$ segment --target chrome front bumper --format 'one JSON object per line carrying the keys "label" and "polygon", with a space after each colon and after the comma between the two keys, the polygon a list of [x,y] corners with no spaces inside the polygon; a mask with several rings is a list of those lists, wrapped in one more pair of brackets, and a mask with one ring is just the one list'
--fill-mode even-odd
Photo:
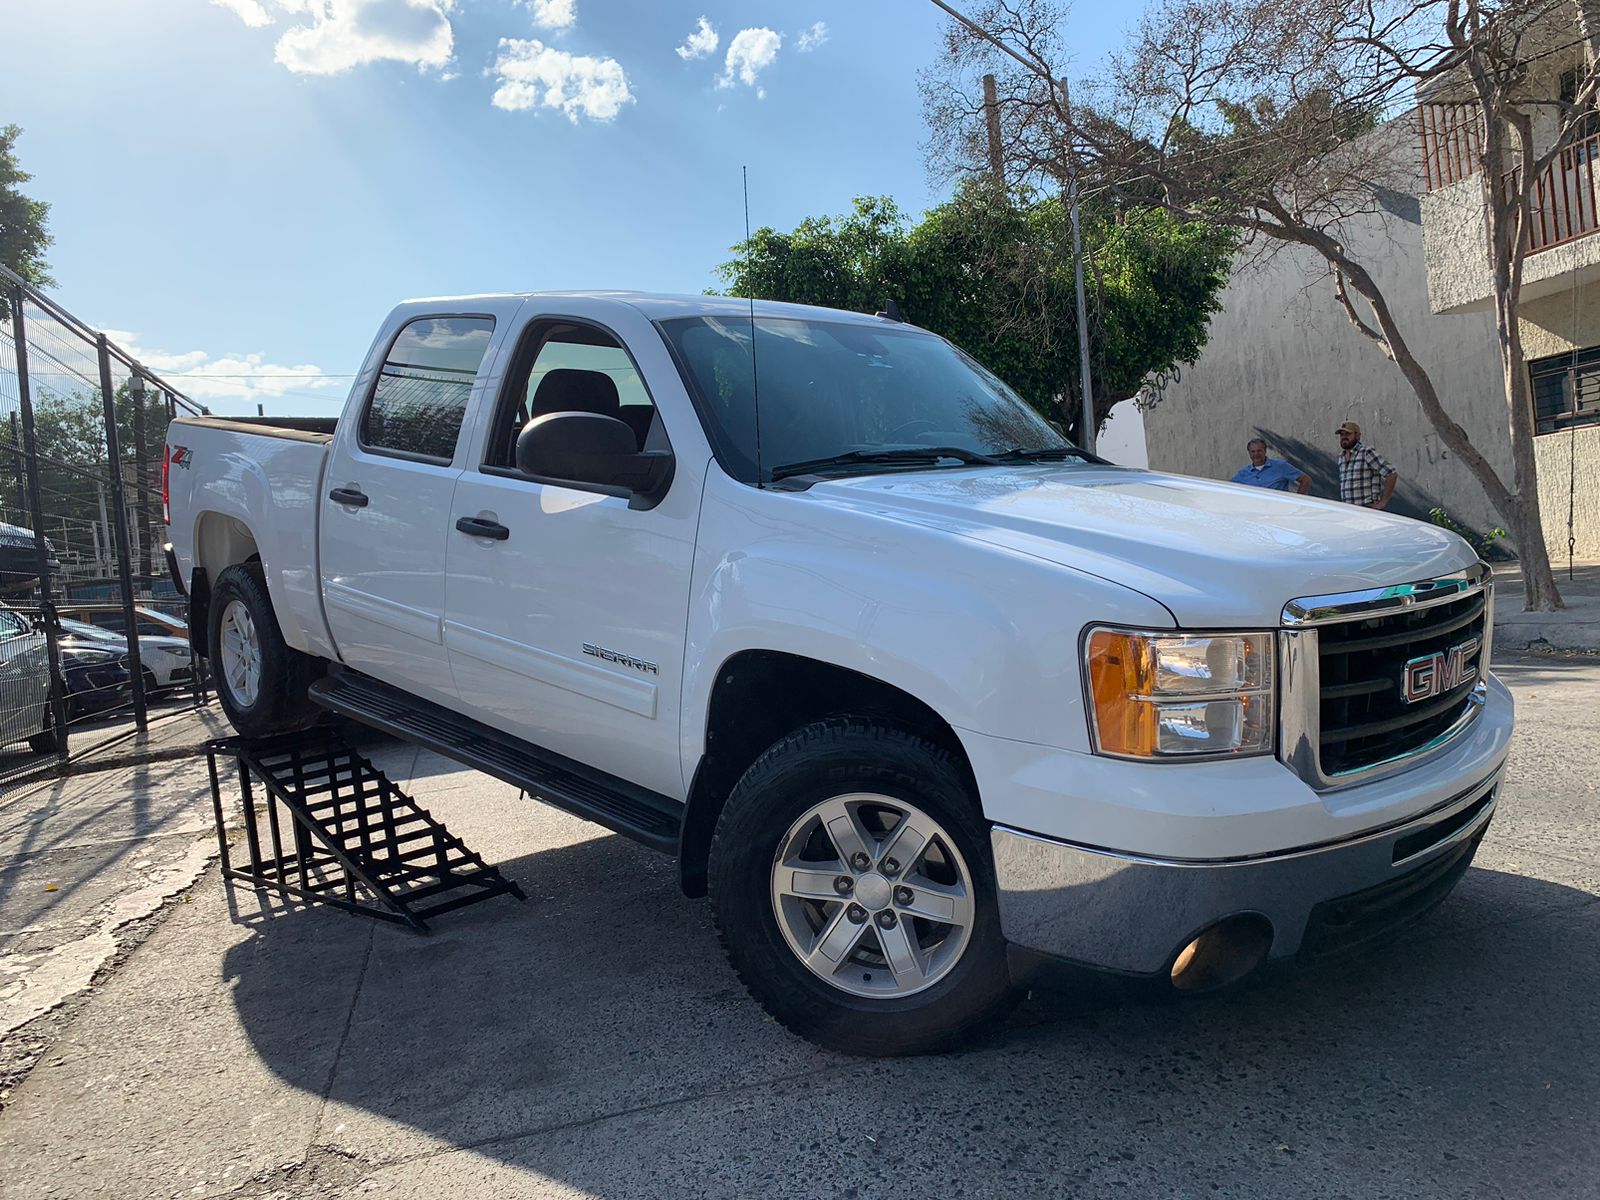
{"label": "chrome front bumper", "polygon": [[1496,772],[1429,811],[1398,824],[1341,841],[1286,852],[1222,861],[1188,861],[1140,857],[1075,845],[996,824],[991,831],[1003,932],[1013,945],[1098,968],[1136,975],[1154,975],[1169,970],[1179,951],[1205,929],[1228,915],[1258,913],[1272,925],[1270,959],[1342,948],[1386,933],[1441,900],[1466,868],[1493,815],[1500,772]]}

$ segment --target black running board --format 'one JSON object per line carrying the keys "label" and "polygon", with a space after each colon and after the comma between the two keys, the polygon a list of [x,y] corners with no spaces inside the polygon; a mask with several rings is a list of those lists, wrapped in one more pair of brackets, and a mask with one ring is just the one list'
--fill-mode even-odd
{"label": "black running board", "polygon": [[523,789],[536,798],[619,833],[656,850],[677,855],[684,805],[666,796],[615,777],[522,740],[356,672],[337,668],[311,686],[309,698],[331,711],[436,752]]}

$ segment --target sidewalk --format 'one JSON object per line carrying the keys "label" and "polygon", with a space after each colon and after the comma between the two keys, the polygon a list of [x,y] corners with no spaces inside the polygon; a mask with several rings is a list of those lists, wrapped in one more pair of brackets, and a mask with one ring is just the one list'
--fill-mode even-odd
{"label": "sidewalk", "polygon": [[1567,606],[1564,611],[1552,613],[1523,612],[1523,589],[1520,563],[1497,564],[1495,568],[1496,593],[1494,650],[1549,649],[1600,653],[1600,561],[1590,560],[1576,563],[1570,580],[1564,564],[1556,570],[1557,586]]}

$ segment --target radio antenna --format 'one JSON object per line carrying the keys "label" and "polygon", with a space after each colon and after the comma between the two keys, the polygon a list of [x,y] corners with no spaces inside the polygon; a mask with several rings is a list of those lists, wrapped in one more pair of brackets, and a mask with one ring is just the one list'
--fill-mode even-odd
{"label": "radio antenna", "polygon": [[752,398],[756,484],[758,488],[764,486],[761,469],[761,435],[759,417],[759,378],[756,354],[756,327],[751,259],[753,248],[751,241],[748,188],[748,166],[742,166],[745,234],[745,272],[746,288],[749,305],[749,320],[751,344],[752,379]]}

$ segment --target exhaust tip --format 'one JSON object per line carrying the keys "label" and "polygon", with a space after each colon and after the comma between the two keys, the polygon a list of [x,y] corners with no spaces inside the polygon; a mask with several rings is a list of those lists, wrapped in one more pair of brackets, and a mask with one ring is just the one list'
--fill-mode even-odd
{"label": "exhaust tip", "polygon": [[1179,951],[1170,972],[1171,984],[1180,991],[1199,992],[1221,988],[1237,982],[1252,973],[1265,959],[1272,943],[1272,926],[1261,914],[1247,913],[1228,917],[1207,928]]}

